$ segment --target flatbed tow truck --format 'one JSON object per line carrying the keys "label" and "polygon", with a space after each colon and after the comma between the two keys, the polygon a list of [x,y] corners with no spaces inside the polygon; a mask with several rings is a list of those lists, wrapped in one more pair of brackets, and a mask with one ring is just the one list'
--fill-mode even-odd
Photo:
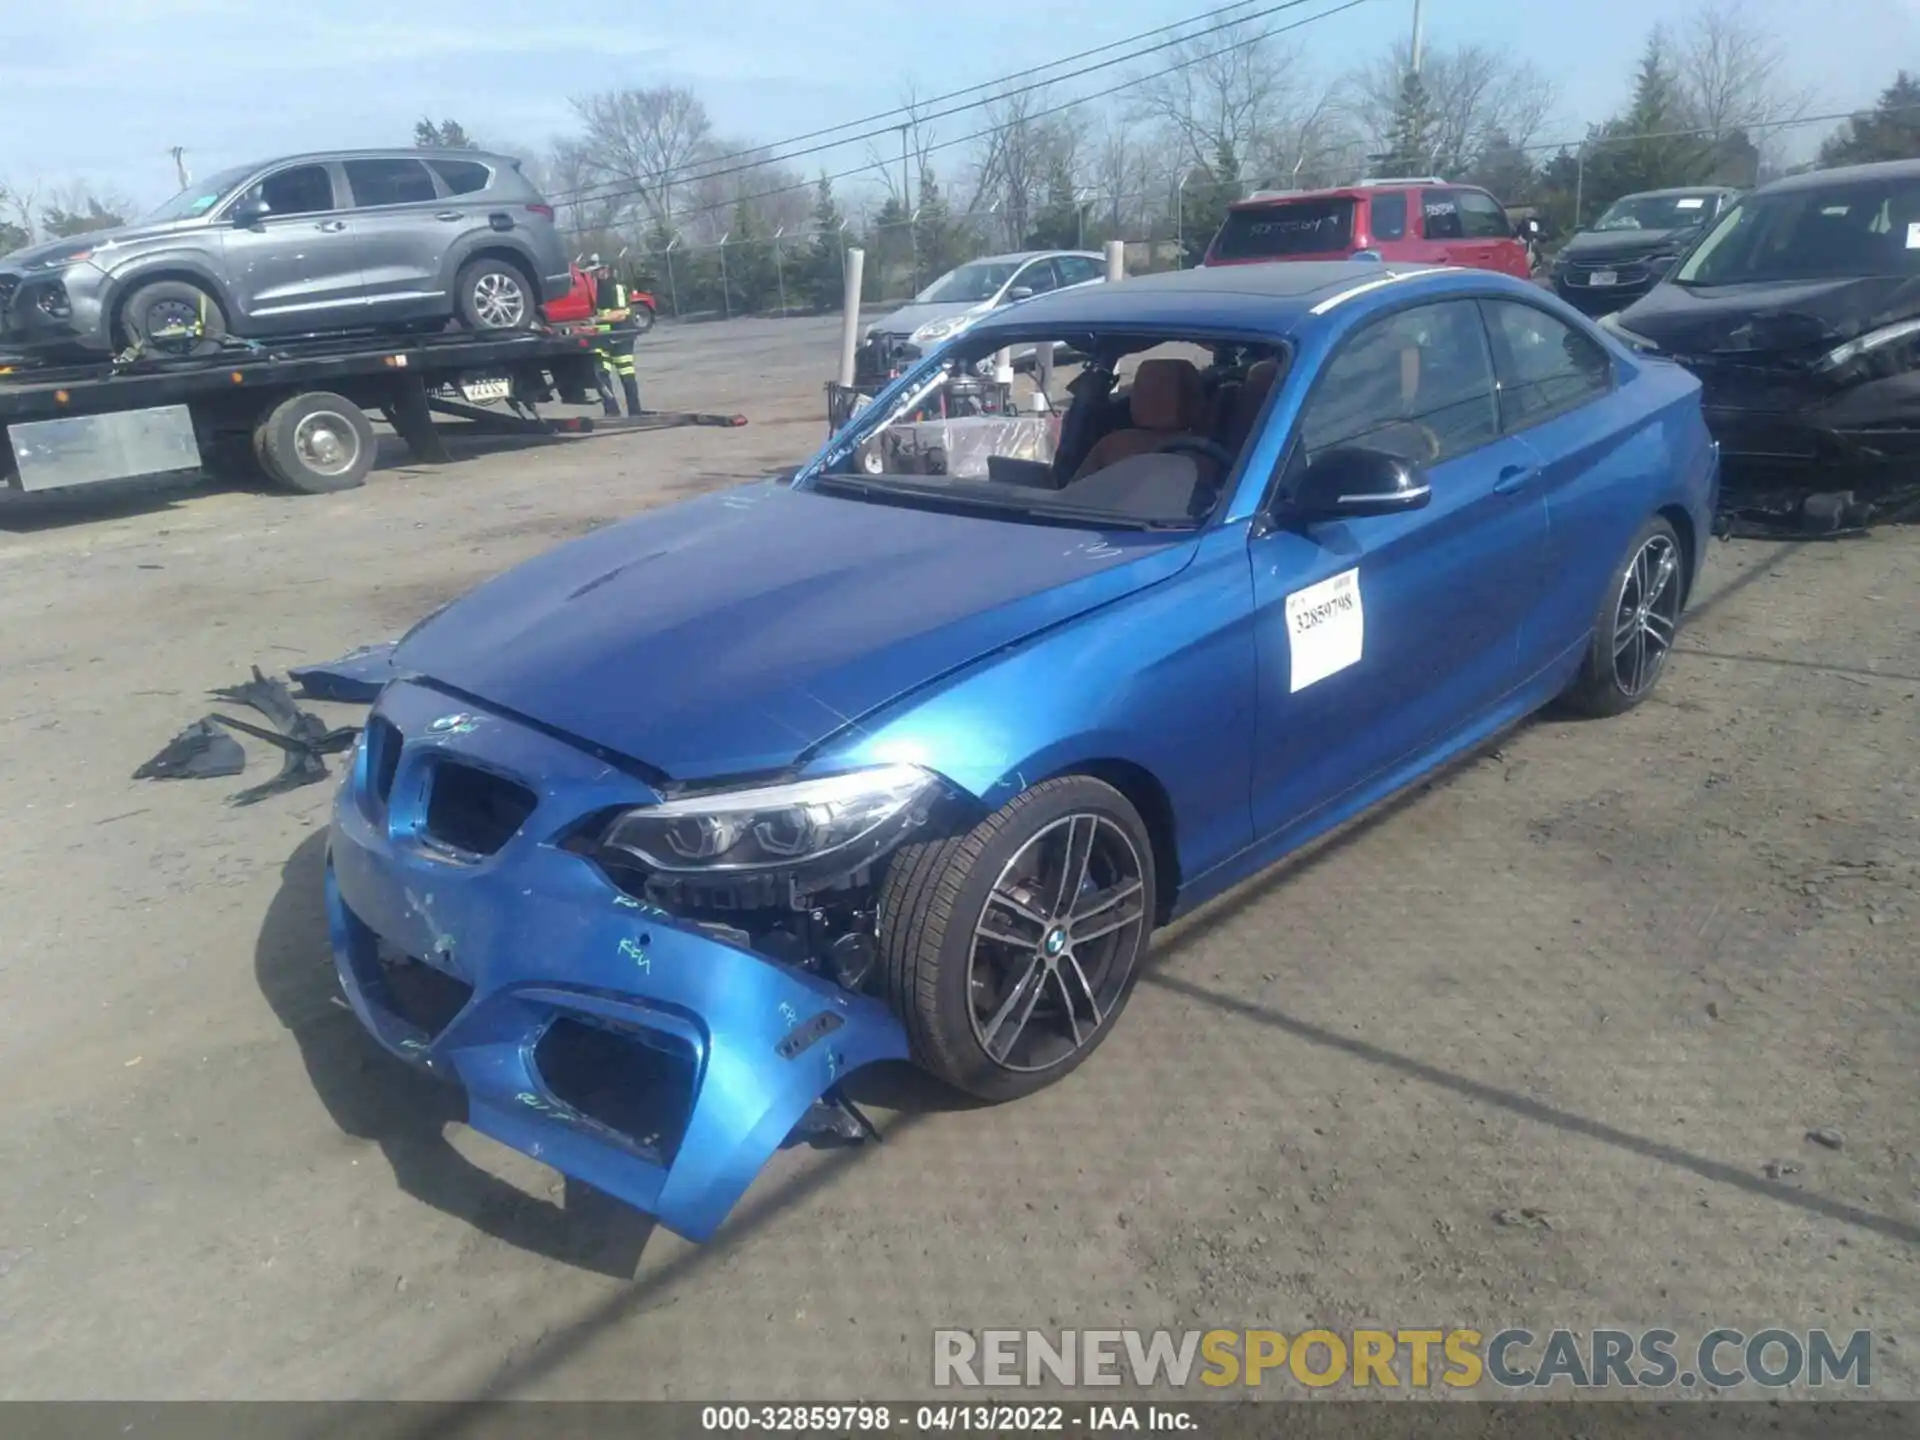
{"label": "flatbed tow truck", "polygon": [[565,325],[526,330],[403,335],[364,333],[299,336],[267,341],[234,341],[191,355],[152,353],[72,365],[0,360],[0,484],[27,493],[210,470],[264,477],[285,490],[314,495],[362,485],[378,449],[369,412],[381,414],[421,462],[443,463],[451,458],[435,415],[461,420],[467,434],[540,436],[691,424],[744,425],[740,416],[685,414],[644,415],[625,421],[539,417],[533,407],[543,403],[590,404],[598,399],[591,334]]}

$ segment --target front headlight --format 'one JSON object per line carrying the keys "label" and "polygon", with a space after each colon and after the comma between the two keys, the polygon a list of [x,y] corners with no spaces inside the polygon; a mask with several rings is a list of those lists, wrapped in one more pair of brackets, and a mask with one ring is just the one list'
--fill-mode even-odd
{"label": "front headlight", "polygon": [[909,343],[922,347],[945,340],[965,329],[971,322],[973,317],[964,315],[932,321],[916,329],[909,338]]}
{"label": "front headlight", "polygon": [[898,764],[776,785],[710,793],[625,811],[608,827],[601,844],[659,873],[682,876],[731,875],[771,871],[851,871],[882,855],[923,820],[943,787],[936,776],[914,765]]}
{"label": "front headlight", "polygon": [[28,268],[37,271],[47,271],[65,268],[88,261],[94,252],[88,247],[35,261]]}
{"label": "front headlight", "polygon": [[1898,322],[1867,333],[1834,348],[1815,362],[1813,369],[1824,372],[1840,368],[1862,356],[1920,335],[1920,316]]}

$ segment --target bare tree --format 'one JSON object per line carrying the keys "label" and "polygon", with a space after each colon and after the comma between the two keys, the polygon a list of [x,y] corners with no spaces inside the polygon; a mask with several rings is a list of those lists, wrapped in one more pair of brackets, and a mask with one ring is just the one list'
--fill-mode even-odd
{"label": "bare tree", "polygon": [[1133,110],[1135,117],[1160,123],[1179,139],[1185,162],[1209,166],[1224,152],[1243,162],[1280,121],[1300,108],[1297,82],[1304,76],[1299,49],[1274,39],[1253,23],[1244,23],[1172,46],[1160,58],[1165,70],[1138,84]]}
{"label": "bare tree", "polygon": [[40,231],[49,238],[63,238],[116,227],[134,218],[138,207],[131,197],[115,189],[98,187],[76,180],[48,191],[39,209]]}
{"label": "bare tree", "polygon": [[712,124],[703,103],[689,88],[664,85],[602,92],[573,99],[571,103],[584,131],[577,141],[578,159],[598,180],[619,182],[657,224],[670,225],[676,191],[693,179],[696,165],[711,140]]}
{"label": "bare tree", "polygon": [[913,180],[931,167],[931,157],[937,145],[937,133],[925,117],[928,107],[920,98],[917,84],[910,82],[904,89],[901,107],[903,119],[893,130],[901,139],[891,139],[884,145],[871,141],[867,147],[867,160],[888,195],[904,213],[914,208]]}
{"label": "bare tree", "polygon": [[[1812,89],[1795,85],[1790,81],[1788,58],[1780,44],[1753,19],[1745,0],[1702,0],[1683,23],[1676,48],[1679,78],[1695,121],[1715,142],[1756,126],[1774,127],[1807,116],[1818,100]],[[1765,150],[1769,137],[1751,137]]]}
{"label": "bare tree", "polygon": [[1038,89],[1003,96],[983,109],[991,131],[976,159],[971,214],[990,209],[997,216],[1011,244],[1027,234],[1043,202],[1049,174],[1064,150],[1069,157],[1076,142],[1063,116],[1045,116],[1038,113],[1048,108],[1045,90]]}
{"label": "bare tree", "polygon": [[41,235],[37,219],[39,199],[43,186],[37,179],[30,187],[0,182],[0,242],[9,251],[35,244]]}
{"label": "bare tree", "polygon": [[[1500,49],[1475,43],[1450,48],[1429,47],[1423,54],[1420,76],[1429,113],[1424,118],[1432,146],[1431,166],[1440,174],[1451,174],[1471,167],[1497,136],[1508,146],[1524,148],[1539,137],[1554,109],[1554,83],[1531,64]],[[1403,105],[1403,88],[1411,63],[1410,46],[1403,40],[1352,77],[1350,112],[1375,153],[1392,146],[1392,129]]]}

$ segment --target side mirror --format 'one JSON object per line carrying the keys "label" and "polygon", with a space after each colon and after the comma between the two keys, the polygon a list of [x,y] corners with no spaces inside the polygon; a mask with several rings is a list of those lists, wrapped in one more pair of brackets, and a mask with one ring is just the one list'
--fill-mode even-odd
{"label": "side mirror", "polygon": [[1013,288],[1007,293],[1006,300],[1009,303],[1031,298],[1035,292],[1029,286],[1019,286]]}
{"label": "side mirror", "polygon": [[1427,506],[1431,492],[1423,471],[1412,462],[1384,451],[1364,448],[1341,448],[1323,452],[1306,468],[1285,507],[1290,518],[1306,520],[1332,520],[1397,514]]}
{"label": "side mirror", "polygon": [[230,223],[237,227],[248,227],[263,221],[271,214],[271,207],[263,200],[257,197],[248,196],[238,201],[229,213]]}

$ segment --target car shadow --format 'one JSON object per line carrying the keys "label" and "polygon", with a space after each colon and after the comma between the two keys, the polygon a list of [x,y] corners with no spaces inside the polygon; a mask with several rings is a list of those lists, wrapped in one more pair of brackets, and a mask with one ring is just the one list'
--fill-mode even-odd
{"label": "car shadow", "polygon": [[[280,885],[269,905],[256,942],[255,971],[260,992],[298,1046],[312,1086],[341,1133],[376,1144],[406,1194],[507,1244],[576,1268],[621,1279],[631,1279],[657,1224],[650,1217],[572,1177],[562,1177],[558,1202],[538,1200],[466,1158],[448,1141],[448,1126],[466,1121],[465,1097],[458,1086],[429,1077],[387,1053],[367,1035],[339,989],[328,942],[323,885],[326,834],[318,831],[302,841],[282,867]],[[853,1103],[907,1115],[959,1110],[981,1104],[903,1063],[865,1067],[847,1078],[842,1090]],[[837,1150],[848,1142],[825,1137],[793,1139],[788,1145]]]}
{"label": "car shadow", "polygon": [[583,1270],[624,1279],[632,1278],[656,1225],[649,1217],[583,1183],[566,1178],[557,1204],[536,1199],[463,1157],[447,1139],[447,1126],[465,1119],[464,1095],[457,1087],[428,1077],[379,1049],[344,1003],[331,961],[323,899],[324,831],[304,839],[283,866],[280,887],[270,903],[256,943],[256,979],[262,994],[296,1042],[317,1095],[342,1133],[378,1144],[402,1191],[510,1245]]}

